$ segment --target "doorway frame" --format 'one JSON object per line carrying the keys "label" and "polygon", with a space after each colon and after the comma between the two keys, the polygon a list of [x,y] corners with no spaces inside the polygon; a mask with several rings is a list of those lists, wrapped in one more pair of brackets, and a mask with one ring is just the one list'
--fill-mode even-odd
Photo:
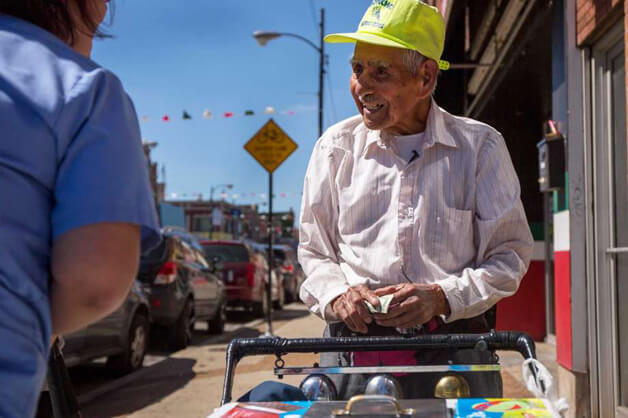
{"label": "doorway frame", "polygon": [[612,152],[612,116],[610,109],[612,99],[610,81],[611,72],[610,63],[612,58],[623,51],[625,58],[624,20],[620,19],[611,28],[591,49],[588,63],[585,67],[585,76],[588,84],[586,101],[590,108],[585,112],[588,116],[590,129],[587,142],[590,167],[591,200],[587,232],[587,242],[592,243],[587,248],[588,265],[593,267],[586,272],[588,277],[589,331],[589,345],[591,401],[593,416],[628,418],[628,408],[619,405],[619,361],[617,349],[618,336],[617,327],[617,285],[614,266],[615,256],[607,251],[615,243],[614,228],[615,221],[612,180],[614,163]]}

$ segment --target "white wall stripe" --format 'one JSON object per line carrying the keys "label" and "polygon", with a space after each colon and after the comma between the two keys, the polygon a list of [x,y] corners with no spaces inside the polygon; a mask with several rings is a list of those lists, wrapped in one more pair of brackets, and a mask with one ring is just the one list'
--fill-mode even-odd
{"label": "white wall stripe", "polygon": [[554,252],[565,251],[570,251],[569,211],[565,210],[554,214],[553,218],[554,224]]}

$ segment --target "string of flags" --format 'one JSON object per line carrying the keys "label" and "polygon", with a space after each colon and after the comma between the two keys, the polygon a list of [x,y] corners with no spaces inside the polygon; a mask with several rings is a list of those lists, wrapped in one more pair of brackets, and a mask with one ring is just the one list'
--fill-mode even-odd
{"label": "string of flags", "polygon": [[[277,112],[275,108],[271,106],[268,106],[264,109],[263,114],[268,115],[278,114],[290,116],[296,115],[298,113],[308,111],[312,111],[312,109],[308,107],[304,107],[299,110],[286,110]],[[237,117],[236,113],[228,111],[221,113],[223,114],[214,115],[210,110],[206,109],[201,113],[202,118],[206,120],[210,120],[215,117],[221,117],[227,119]],[[193,114],[185,110],[183,110],[181,119],[186,121],[194,119]],[[163,122],[169,122],[174,119],[168,114],[165,114],[158,119]],[[243,116],[256,116],[255,110],[249,109],[240,114]],[[143,115],[141,119],[143,123],[151,121],[153,119],[148,115]]]}
{"label": "string of flags", "polygon": [[[262,200],[267,199],[268,194],[266,193],[249,192],[245,193],[234,193],[230,195],[224,192],[217,195],[220,199],[232,199],[234,200],[252,198],[258,198]],[[173,193],[175,192],[167,194],[170,199],[201,199],[204,197],[203,193]],[[277,194],[273,194],[273,198],[278,198],[298,197],[302,196],[302,192],[281,192]]]}

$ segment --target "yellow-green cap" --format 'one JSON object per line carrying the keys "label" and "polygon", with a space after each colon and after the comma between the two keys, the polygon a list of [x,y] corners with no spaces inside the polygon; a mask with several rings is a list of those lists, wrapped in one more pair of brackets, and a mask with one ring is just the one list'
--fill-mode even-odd
{"label": "yellow-green cap", "polygon": [[444,20],[437,8],[428,5],[419,0],[374,0],[362,19],[355,33],[341,33],[328,35],[324,38],[326,42],[334,43],[353,42],[357,41],[384,46],[409,49],[417,51],[426,57],[433,59],[437,62],[441,70],[446,70],[450,67],[448,62],[440,59],[444,48],[445,26]]}

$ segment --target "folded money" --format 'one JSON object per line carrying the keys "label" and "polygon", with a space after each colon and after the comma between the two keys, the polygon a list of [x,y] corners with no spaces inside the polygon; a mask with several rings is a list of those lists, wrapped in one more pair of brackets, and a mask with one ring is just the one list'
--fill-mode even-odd
{"label": "folded money", "polygon": [[366,306],[371,313],[380,313],[384,314],[388,313],[389,306],[394,294],[389,294],[382,296],[378,297],[379,301],[379,306],[375,307],[367,301],[365,301]]}

